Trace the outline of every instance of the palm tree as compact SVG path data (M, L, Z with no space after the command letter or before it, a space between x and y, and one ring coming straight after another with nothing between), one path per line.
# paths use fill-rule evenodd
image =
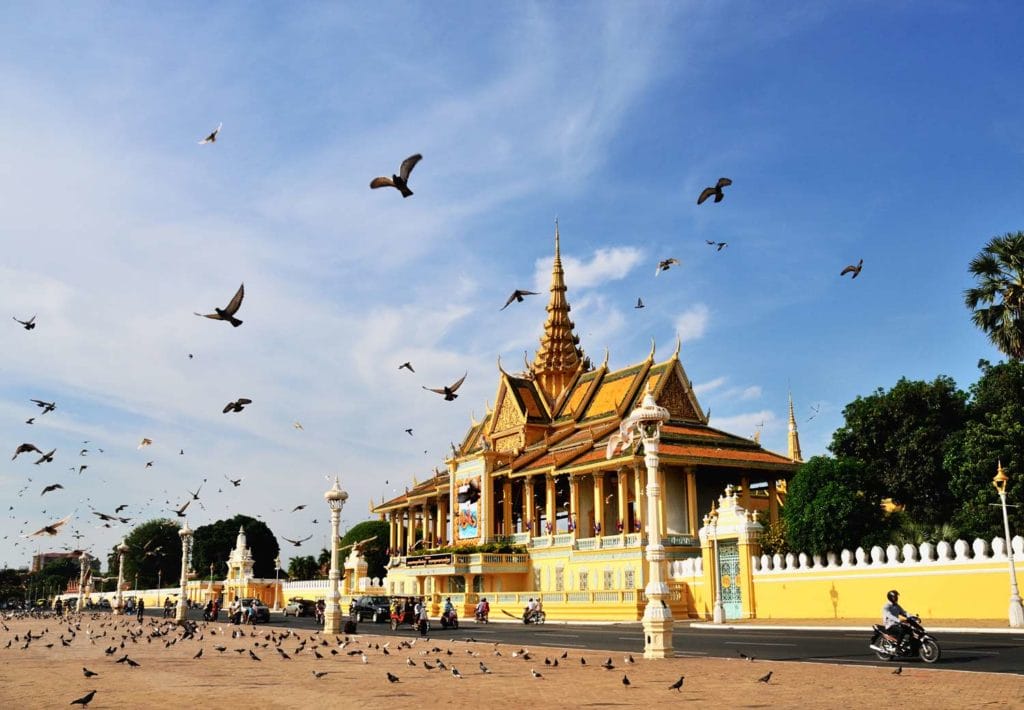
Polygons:
M965 291L965 305L973 310L972 319L976 326L985 332L996 347L1010 358L1017 361L1024 360L1024 232L1020 231L991 239L982 251L970 262L969 271L976 277L978 285Z

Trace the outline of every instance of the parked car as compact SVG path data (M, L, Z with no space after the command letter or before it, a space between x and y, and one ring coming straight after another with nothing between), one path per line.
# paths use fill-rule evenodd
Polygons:
M316 604L313 600L309 600L300 598L294 598L289 600L284 609L284 616L293 616L298 617L307 616L311 617L315 615L315 608Z
M375 623L389 621L391 615L390 606L390 598L383 596L364 596L357 599L353 607L352 611L358 621L370 619Z
M269 623L270 619L270 611L268 607L259 600L254 598L244 598L240 600L241 604L241 610L245 609L252 606L254 613L253 619L255 623ZM242 611L239 610L232 619L232 623L239 623L241 620Z

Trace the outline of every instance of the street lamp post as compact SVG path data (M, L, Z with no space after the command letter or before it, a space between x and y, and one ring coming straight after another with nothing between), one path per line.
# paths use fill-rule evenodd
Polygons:
M211 602L213 599L213 580L215 565L212 561L209 566L210 574L208 594L208 598Z
M188 561L193 531L188 527L187 518L183 526L179 531L182 543L182 558L180 582L180 592L176 612L176 622L181 625L186 621L187 615L187 606L186 602Z
M122 594L124 561L125 555L129 548L123 538L121 542L116 548L119 555L119 565L114 607L114 612L118 614L122 613L123 609L123 598Z
M341 512L348 497L348 493L340 489L338 478L336 476L334 484L324 495L331 512L331 562L329 576L329 584L324 623L324 633L339 634L341 629L341 617L339 583L340 579L339 556L339 529Z
M89 554L86 552L82 552L80 556L80 576L78 593L76 607L76 611L81 613L83 604L86 572L89 562Z
M279 554L275 559L275 590L273 611L277 612L280 611L279 602L279 575L281 562Z
M1006 486L1009 479L1003 471L1000 460L998 464L997 473L993 480L993 484L997 491L1000 499L1004 524L1006 546L1009 565L1010 580L1009 625L1012 629L1024 627L1024 610L1018 588L1008 520L1006 500Z
M644 657L651 659L671 657L675 654L672 642L673 618L667 601L671 595L667 584L666 555L661 540L660 520L661 490L658 479L660 432L663 423L669 419L669 411L655 402L650 386L642 401L622 423L619 432L611 437L606 455L610 459L621 446L632 444L638 439L643 443L644 457L647 473L647 542L645 553L648 564L648 582L645 588L647 601L642 622L645 636Z

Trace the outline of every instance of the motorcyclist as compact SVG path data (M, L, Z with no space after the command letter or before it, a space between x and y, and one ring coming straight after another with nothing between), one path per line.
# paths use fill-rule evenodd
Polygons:
M895 637L896 641L896 648L901 649L905 632L903 624L901 623L903 619L909 618L910 614L903 609L898 602L900 593L896 590L889 590L886 596L888 601L882 608L882 624L884 625L886 634Z
M524 611L524 622L528 623L532 618L535 614L537 610L537 602L532 598L530 598L526 607Z
M447 620L451 620L455 613L455 609L450 598L451 597L446 597L444 604L443 610L443 614Z
M476 607L475 613L477 620L486 622L488 621L489 611L489 604L486 598L481 598Z

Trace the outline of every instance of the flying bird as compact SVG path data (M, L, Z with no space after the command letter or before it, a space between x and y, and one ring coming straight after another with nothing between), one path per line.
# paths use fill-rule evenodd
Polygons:
M115 513L118 513L127 508L129 506L126 504L121 504L115 508Z
M152 468L155 462L154 461L150 461L145 463L144 468Z
M645 307L645 305L642 300L642 299L638 297L636 305L633 307L636 309L641 309Z
M847 265L840 273L841 277L848 273L852 273L851 280L856 278L861 272L863 263L863 259L860 259L857 265Z
M87 707L92 700L97 691L94 689L88 693L84 696L74 700L68 704L79 704L83 706L83 707Z
M413 429L409 428L404 430L408 435L413 436Z
M504 305L500 310L505 310L508 306L514 302L523 302L524 296L531 295L537 295L537 292L533 292L519 289L516 289L508 299Z
M442 395L446 401L452 401L459 396L455 393L463 383L468 373L468 372L462 377L450 386L446 386L442 388L428 388L423 385L423 389L437 393Z
M769 671L768 673L758 679L758 682L764 683L768 684L770 680L773 673L773 671Z
M408 180L411 172L418 162L422 159L422 155L417 153L405 159L400 166L399 174L395 175L393 174L391 178L383 177L377 177L372 180L370 184L371 189L386 187L392 187L398 189L405 199L414 194L408 187Z
M707 198L714 196L714 203L721 202L724 198L723 188L732 184L731 178L721 177L717 182L715 186L705 188L700 194L697 200L698 205L702 204Z
M25 423L30 425L34 424L34 421L35 417L29 417L31 418L27 419Z
M41 454L43 453L37 446L31 443L23 443L17 447L15 452L12 457L12 461L16 459L20 454L25 453L35 452Z
M295 423L294 421L293 427L298 430L303 430L303 426L300 422L296 421Z
M48 463L52 462L56 449L54 449L47 453L40 452L42 455L38 460L34 462L37 465L45 462Z
M56 404L53 402L47 402L40 400L34 399L29 400L34 403L43 410L41 414L45 414L52 411L56 409Z
M706 244L710 245L717 246L716 251L720 251L727 246L727 242L717 242L713 240L706 240Z
M678 693L683 685L685 680L685 676L680 676L679 680L669 686L669 689L675 689Z
M212 319L226 321L230 322L233 327L237 327L241 325L243 321L234 317L241 305L244 297L244 283L242 283L234 296L225 308L214 308L215 313L209 314L202 314L194 312L195 315Z
M412 366L410 362L405 362L398 367L398 369L408 369L409 371L414 373L415 371Z
M12 317L14 320L23 326L25 330L32 330L37 326L34 322L36 316L34 314L29 320L23 321L15 317Z
M148 438L143 438L138 445L137 450L139 450L145 447L152 445L152 440Z
M48 525L47 525L25 537L31 537L45 535L55 536L60 528L64 525L71 519L72 515L69 515L64 518Z
M63 489L63 486L60 484L54 484L48 485L42 491L41 495L44 495L49 492L59 489Z
M199 141L198 144L202 145L215 143L220 132L222 128L222 121L215 130L210 133L207 137Z
M306 504L302 504L294 507L290 512L294 512L299 511L303 509L308 506Z
M669 270L672 266L680 264L679 260L675 258L671 258L660 261L656 269L656 276L660 274L660 272Z
M234 487L239 487L243 479L243 478L236 479L232 479L228 478L225 474L225 479L229 481Z
M191 499L186 501L184 505L183 505L178 509L172 511L179 517L185 517L185 511L189 506L192 501Z
M311 535L307 537L299 540L293 540L282 536L283 539L297 547L300 547L303 542L307 541L313 537Z
M233 402L229 402L223 409L223 413L236 412L242 412L245 406L252 403L252 400L247 398L240 398Z

